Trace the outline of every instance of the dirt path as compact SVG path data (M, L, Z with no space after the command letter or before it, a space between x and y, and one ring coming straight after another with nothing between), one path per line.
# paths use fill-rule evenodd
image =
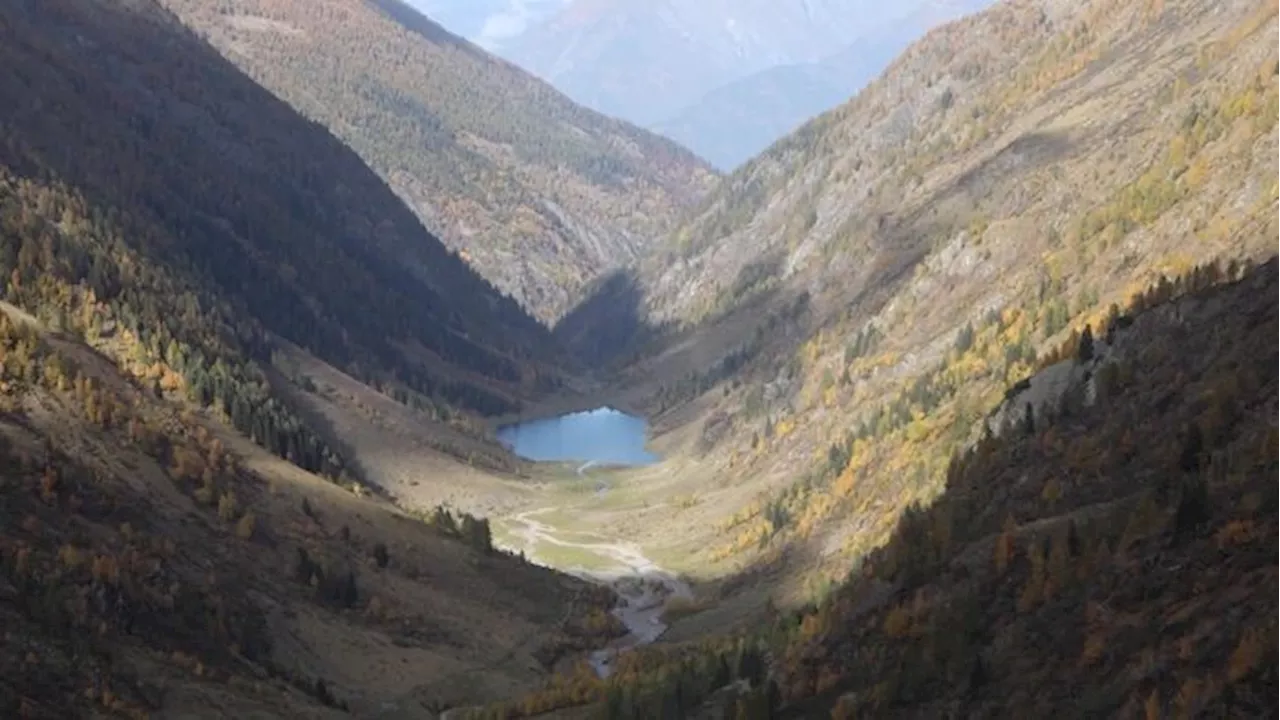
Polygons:
M590 660L599 675L604 678L610 673L612 660L622 651L657 640L668 627L660 620L667 599L674 596L692 598L692 591L688 584L651 561L635 544L623 542L579 542L556 537L556 529L534 518L539 515L554 511L559 508L549 507L523 512L509 519L520 526L514 533L521 541L527 555L531 556L540 542L588 552L607 561L605 567L591 570L560 568L591 581L610 585L621 598L613 612L629 630L629 634L605 648L592 653Z
M497 519L510 529L508 540L500 543L504 550L523 553L532 562L553 566L558 570L592 582L611 586L620 599L613 612L629 631L627 635L590 654L587 659L601 678L611 674L614 658L630 649L655 642L669 629L661 618L667 602L672 597L693 598L693 591L689 584L650 560L636 543L610 539L598 531L560 529L542 520L539 516L574 509L571 501L566 504L535 508ZM538 557L538 549L549 545L591 556L595 561L590 568L564 561L553 563ZM440 720L461 720L475 707L460 707L447 710L439 716ZM575 476L585 479L591 477L586 471L598 463L588 462L576 467ZM610 490L607 482L597 478L596 497Z
M513 551L524 551L530 559L539 542L585 551L610 560L612 564L604 569L589 570L565 568L560 569L593 582L611 585L621 600L613 612L629 630L629 634L590 654L589 662L601 678L611 674L613 661L621 652L656 641L668 628L661 618L667 600L672 597L692 598L692 589L686 582L659 567L645 556L638 546L623 542L577 542L557 537L555 528L534 518L539 515L561 509L553 506L523 512L506 519L521 527L513 533L522 547L504 548ZM449 709L439 716L440 720L458 720L473 708Z
M588 574L594 579L603 581L627 575L633 575L660 570L647 559L635 544L620 542L581 542L563 539L555 534L562 532L549 525L534 519L535 516L553 512L561 508L546 507L514 515L507 520L522 526L513 533L521 539L525 547L513 550L524 550L527 556L534 556L537 545L541 542L562 547L585 551L607 560L617 567L618 573L613 572L613 568L606 567L603 571L578 571L573 568L556 568L577 575Z

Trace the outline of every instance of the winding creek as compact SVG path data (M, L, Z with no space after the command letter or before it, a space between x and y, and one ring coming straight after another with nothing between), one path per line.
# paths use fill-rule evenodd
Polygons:
M610 585L621 599L614 612L630 633L591 655L590 662L601 677L608 675L619 652L657 640L667 628L661 619L666 601L673 596L692 597L690 586L648 559L636 544L611 540L593 534L562 532L537 518L559 510L555 507L543 507L506 518L516 547L506 549L524 552L530 559L538 558L538 547L550 546L603 561L586 568L555 562L556 568L594 582ZM587 470L600 465L646 465L659 459L646 448L648 426L645 419L603 406L597 409L500 427L497 436L517 454L535 461L577 461L576 476L587 479ZM596 486L597 497L608 492L608 484L600 480ZM598 542L569 538L565 535L596 537Z
M495 520L507 530L505 538L495 537L495 545L511 552L522 553L531 562L554 568L587 581L611 586L620 600L612 611L629 633L590 653L587 659L599 677L607 677L612 673L616 658L625 651L657 641L668 629L662 618L667 602L674 597L693 598L692 589L685 581L650 560L637 544L609 538L593 531L557 529L545 516L570 509L552 504ZM659 459L646 448L648 428L646 420L610 408L598 409L498 427L498 438L516 454L533 461L577 463L574 473L580 480L591 480L590 469L605 466L636 466L654 463ZM453 708L440 715L441 720L456 720L465 716L469 708ZM596 499L609 493L609 483L599 476L594 487Z
M657 641L668 628L661 618L667 601L672 597L692 597L692 590L688 584L653 563L633 544L614 542L573 542L554 536L555 529L533 518L557 510L554 506L520 513L509 520L524 526L517 534L521 545L531 548L542 542L594 553L611 559L617 565L607 570L560 569L586 580L610 585L620 599L613 612L628 630L628 634L611 642L607 647L591 652L587 659L599 677L604 678L611 675L615 658L627 650ZM449 709L439 715L439 720L461 720L473 708L459 707ZM507 550L528 552L525 547L503 547ZM577 468L580 476L588 468L588 463Z
M534 518L557 509L549 507L526 512L513 517L512 521L522 526L516 533L525 548L536 548L540 542L586 552L611 560L614 567L597 570L559 568L584 579L610 585L619 596L619 605L612 611L629 631L628 635L591 654L590 660L598 675L605 678L611 672L613 659L622 651L656 641L668 627L661 620L666 602L672 597L693 598L689 585L649 560L635 544L619 542L576 542L556 536L554 528Z

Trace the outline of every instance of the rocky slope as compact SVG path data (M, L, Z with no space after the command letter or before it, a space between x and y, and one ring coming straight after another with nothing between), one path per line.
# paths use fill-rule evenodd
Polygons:
M1274 251L1276 187L1276 9L1266 1L1140 3L1014 0L929 33L851 102L816 119L731 175L663 249L614 278L557 329L592 362L615 361L636 398L645 397L678 446L705 466L690 509L637 518L638 532L652 525L654 541L694 534L684 547L708 563L739 562L803 544L803 564L840 577L852 560L884 541L903 509L940 491L950 455L964 447L1003 392L1089 323L1095 328L1135 293L1211 259L1255 258ZM706 507L733 514L714 531Z
M681 211L698 201L714 181L714 174L703 162L670 141L579 107L544 83L446 31L398 0L300 2L296 0L238 0L218 3L166 0L166 5L254 79L308 117L322 124L359 154L432 231L482 275L547 324L560 317L583 284L604 270L630 260L668 229Z

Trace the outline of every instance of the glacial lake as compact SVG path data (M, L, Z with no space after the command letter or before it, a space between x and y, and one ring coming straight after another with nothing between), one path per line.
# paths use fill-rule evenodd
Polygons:
M648 433L647 420L607 407L592 410L562 415L556 417L506 425L497 428L497 438L520 457L535 461L566 461L592 464L637 466L656 462L659 458L645 449Z

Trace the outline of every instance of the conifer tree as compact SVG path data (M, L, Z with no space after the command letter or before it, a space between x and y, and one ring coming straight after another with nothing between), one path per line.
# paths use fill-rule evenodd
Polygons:
M1077 357L1078 361L1082 363L1090 361L1094 355L1094 341L1091 327L1086 325L1080 337L1078 346Z

